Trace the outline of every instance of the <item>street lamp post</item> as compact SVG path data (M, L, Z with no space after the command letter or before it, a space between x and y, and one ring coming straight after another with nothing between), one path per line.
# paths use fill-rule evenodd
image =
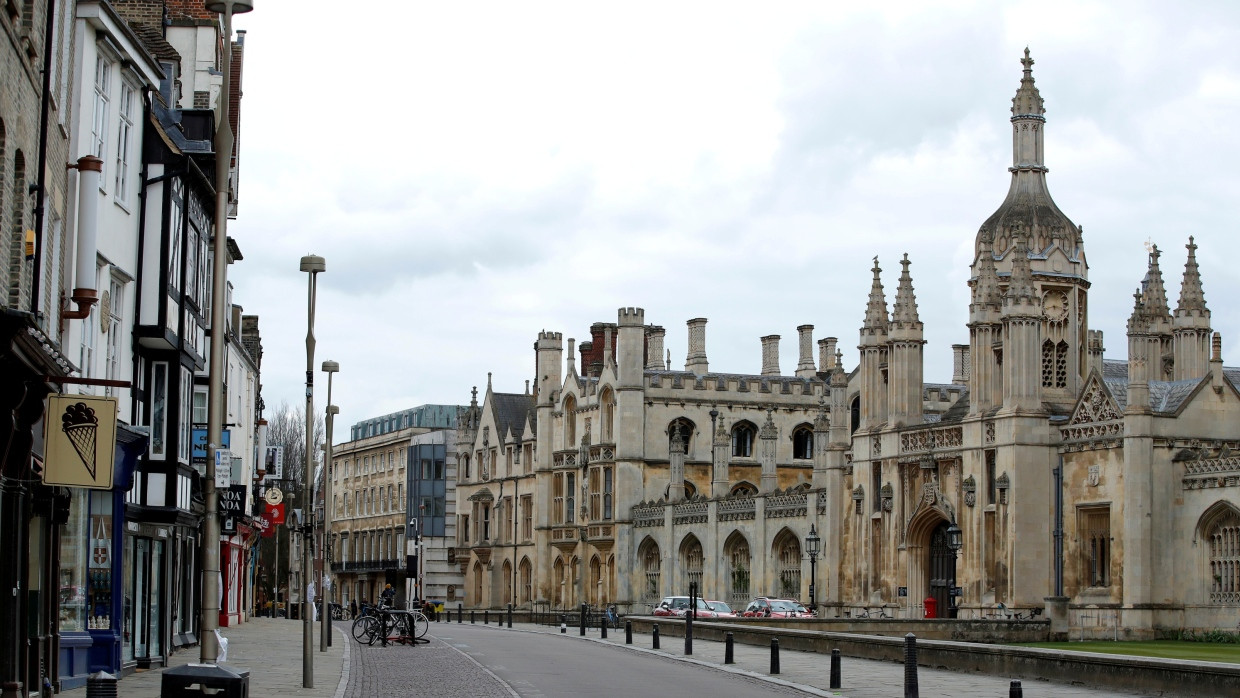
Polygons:
M215 137L215 187L216 201L214 238L212 244L213 259L209 353L208 418L208 445L203 492L204 498L204 522L201 550L203 576L199 643L201 664L214 665L218 657L219 648L215 633L219 622L220 576L220 527L216 486L216 458L221 446L225 412L223 389L224 383L227 286L227 228L230 172L234 138L230 125L232 15L253 11L253 0L208 0L205 7L208 11L223 14L223 50L221 56L222 79L219 97L219 113Z
M947 538L947 545L953 554L953 573L949 588L948 605L947 613L949 618L955 618L957 614L957 599L955 595L955 558L959 553L962 548L962 532L954 520L950 523L946 532Z
M816 561L821 549L821 540L816 531L815 525L811 523L811 530L805 539L806 551L810 557L811 567L811 582L809 588L810 611L816 615Z
M306 340L307 357L305 427L306 431L305 462L302 486L302 577L301 581L303 638L303 688L313 688L313 626L312 622L313 602L309 597L308 590L312 572L311 560L313 555L313 503L312 490L314 471L314 451L313 362L315 345L314 328L317 274L325 271L325 259L316 255L308 255L301 258L300 271L308 273L308 330Z
M332 447L334 414L338 413L338 408L332 404L332 382L333 374L339 371L339 363L329 360L323 362L321 368L328 376L326 420L326 445L324 463L324 501L322 559L321 597L323 600L322 607L320 651L326 651L327 647L331 646L330 611L331 550L333 546L331 542L332 486L333 469L332 464Z

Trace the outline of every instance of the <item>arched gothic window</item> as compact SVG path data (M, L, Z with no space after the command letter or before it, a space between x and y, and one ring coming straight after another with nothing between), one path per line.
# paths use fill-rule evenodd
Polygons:
M694 430L695 425L689 420L682 417L674 420L668 425L669 453L671 453L671 444L678 433L682 442L682 452L686 454L690 454L690 445Z
M799 597L801 590L801 550L799 541L790 531L784 530L775 540L773 550L777 557L777 570L779 582L779 592L783 597L795 599Z
M702 590L703 562L703 552L701 543L695 536L689 535L681 545L680 554L680 568L683 572L683 588L687 591L691 584L696 584L699 594Z
M746 422L741 422L732 428L732 457L749 458L753 457L753 445L756 429L752 423Z
M661 557L659 547L653 540L648 538L643 544L639 553L639 558L645 582L642 589L641 599L645 602L653 604L658 601L661 590Z
M750 589L751 583L750 573L752 568L750 548L747 540L740 533L735 533L729 538L725 548L725 559L728 564L728 580L727 587L729 594L728 601L735 607L742 607L750 601L751 595Z
M813 447L814 437L812 428L806 425L802 425L795 428L792 435L793 447L793 459L813 459Z
M1207 533L1210 578L1209 583L1210 603L1234 605L1240 604L1240 515L1233 511L1219 518Z

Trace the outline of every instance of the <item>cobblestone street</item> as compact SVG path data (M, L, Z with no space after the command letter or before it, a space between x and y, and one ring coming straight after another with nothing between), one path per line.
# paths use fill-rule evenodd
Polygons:
M443 640L431 636L431 642L413 647L403 645L367 646L348 640L351 651L347 687L337 698L370 698L379 696L430 695L445 698L507 698L515 695L490 672ZM348 623L336 623L347 636ZM432 625L432 631L439 629Z

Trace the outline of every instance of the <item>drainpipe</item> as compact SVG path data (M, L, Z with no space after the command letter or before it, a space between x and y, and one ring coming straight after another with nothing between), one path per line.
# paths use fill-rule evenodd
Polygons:
M1063 596L1063 498L1063 457L1061 453L1058 457L1058 462L1053 472L1055 491L1055 527L1053 532L1054 542L1054 593L1058 598Z
M33 212L35 217L33 229L35 234L33 262L30 311L37 316L39 315L39 303L43 241L43 227L45 216L46 168L49 114L51 94L51 75L53 47L55 3L48 3L45 21L44 53L37 162L38 171L37 180L34 190L36 198Z

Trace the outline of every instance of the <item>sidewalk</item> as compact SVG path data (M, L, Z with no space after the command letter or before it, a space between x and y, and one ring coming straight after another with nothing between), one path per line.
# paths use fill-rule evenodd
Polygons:
M608 629L608 639L601 639L599 627L589 628L585 637L580 637L578 626L568 626L566 638L572 640L602 642L621 646L630 651L652 653L680 661L700 664L798 688L814 695L844 698L887 698L904 694L904 667L902 663L841 657L841 689L830 689L830 655L784 649L780 651L780 675L770 675L771 648L734 643L734 665L724 665L724 642L694 639L692 656L684 656L684 637L661 636L661 648L653 651L651 633L634 633L634 644L626 646L624 628L622 623L620 629ZM919 693L922 698L1005 698L1009 695L1010 678L1006 677L941 670L920 666L918 670ZM1061 698L1143 697L1157 695L1152 693L1127 692L1027 679L1022 681L1023 695L1027 698L1050 696ZM559 634L559 627L514 623L512 631L492 625L497 631ZM431 633L441 626L431 623Z
M315 623L313 639L313 670L314 688L302 688L302 625L300 621L268 618L253 618L242 625L221 629L221 633L228 639L228 661L221 663L234 670L246 669L250 671L249 696L278 698L290 696L332 698L343 692L348 676L347 649L351 641L339 627L335 628L331 646L324 652L319 652L320 626ZM132 673L117 683L117 694L129 698L158 698L161 690L161 669ZM199 661L197 647L189 647L169 657L170 668ZM76 698L85 698L85 687L61 693Z

